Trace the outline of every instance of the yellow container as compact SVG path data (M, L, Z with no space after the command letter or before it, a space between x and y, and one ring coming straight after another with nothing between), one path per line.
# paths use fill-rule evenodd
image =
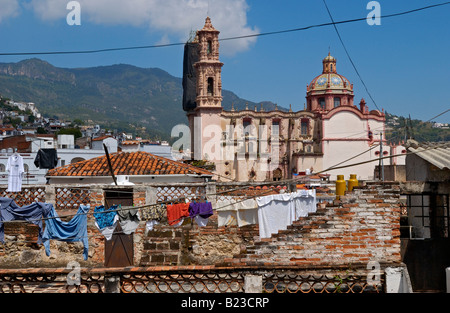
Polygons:
M348 191L352 191L355 186L356 188L359 184L359 183L356 177L358 175L354 174L350 174L350 179L348 181Z
M336 199L338 199L345 194L346 188L346 182L344 179L344 175L337 175L336 186Z

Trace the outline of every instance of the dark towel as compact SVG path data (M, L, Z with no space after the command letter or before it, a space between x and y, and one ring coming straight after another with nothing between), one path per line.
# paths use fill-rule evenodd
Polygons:
M34 161L35 166L41 169L51 169L55 168L58 162L57 153L56 149L40 149L38 152Z

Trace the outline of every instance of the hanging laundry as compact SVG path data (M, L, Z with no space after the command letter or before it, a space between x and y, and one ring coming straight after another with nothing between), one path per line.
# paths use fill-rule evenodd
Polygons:
M6 170L8 173L8 187L7 192L20 192L22 187L22 177L24 172L23 157L19 154L15 153L9 157L7 163Z
M90 208L90 205L80 205L76 215L68 222L61 221L52 204L46 218L45 227L42 239L45 250L47 256L50 256L50 240L54 239L67 242L74 242L81 241L84 247L83 252L84 260L87 260L89 248L87 226L87 214Z
M217 203L218 226L232 226L236 225L239 227L258 223L258 207L257 203L255 199L247 199L245 200L224 200Z
M178 204L168 205L167 208L167 214L168 224L172 226L177 226L181 225L185 217L189 217L189 203L180 203Z
M278 231L287 229L287 226L292 224L295 219L295 207L291 193L286 193L284 194L271 195L263 197L259 197L256 199L258 206L258 212L259 232L260 238L269 238L273 234L278 233Z
M149 207L143 208L141 210L141 219L147 221L153 220L160 221L164 219L167 215L166 208L166 204L156 204L154 205L150 205Z
M119 210L117 212L118 217L118 221L122 229L122 232L128 235L129 234L134 233L137 228L139 225L140 221L139 210L137 209L122 209L119 206Z
M36 202L26 206L20 207L15 203L13 199L8 198L0 197L0 242L4 243L4 222L18 220L22 220L27 221L36 225L39 227L38 239L37 243L39 244L42 243L42 218L48 215L48 212L50 212L52 206L53 205L39 202Z
M209 217L213 215L213 210L211 202L201 203L194 202L189 204L189 216L195 220L198 226L203 227L207 225Z
M119 218L117 214L117 205L114 205L107 209L103 205L95 207L93 215L95 219L95 224L101 233L105 236L106 240L110 240L111 239L116 226L116 224Z
M160 223L163 219L167 217L166 204L155 204L145 208L141 208L141 219L145 221L146 221L146 230L149 231L153 230L154 226Z
M296 219L300 218L301 217L305 217L310 213L316 212L317 208L316 191L315 189L311 190L300 190L292 194L292 195L294 202L296 215Z
M56 167L58 162L57 151L56 149L52 149L44 148L45 149L40 149L37 154L34 161L35 166L41 169L52 169Z
M145 226L146 228L147 233L148 231L152 231L154 227L155 226L159 224L159 221L155 220L151 220L147 221Z

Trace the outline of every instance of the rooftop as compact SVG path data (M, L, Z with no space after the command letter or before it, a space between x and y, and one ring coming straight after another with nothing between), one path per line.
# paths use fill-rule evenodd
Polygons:
M408 151L414 153L421 158L432 164L440 169L450 169L450 142L424 143L419 143L413 140L408 140L407 145Z
M213 173L197 167L168 159L145 152L139 151L135 152L119 152L110 154L111 164L114 171L114 175L200 175L213 176ZM106 155L95 158L56 168L49 170L47 176L53 177L62 176L111 176Z

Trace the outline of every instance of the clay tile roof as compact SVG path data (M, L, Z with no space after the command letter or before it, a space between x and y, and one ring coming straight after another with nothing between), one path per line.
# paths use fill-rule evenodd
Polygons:
M124 141L120 144L125 145L136 145L140 144L140 142L136 140L128 140Z
M92 141L101 141L108 138L114 138L114 137L107 135L103 136L102 136L92 139Z
M119 152L110 154L111 163L114 170L114 175L159 175L188 174L213 176L215 174L200 168L151 154L146 152L139 151L137 152ZM106 155L49 170L46 176L111 176L109 169Z

